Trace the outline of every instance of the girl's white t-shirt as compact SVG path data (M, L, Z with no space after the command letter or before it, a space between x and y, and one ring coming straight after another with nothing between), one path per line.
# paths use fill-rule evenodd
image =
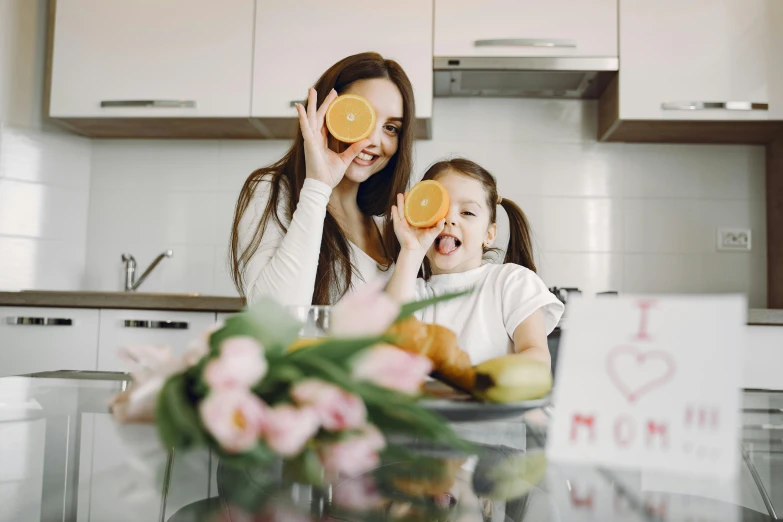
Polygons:
M271 215L257 250L245 267L244 274L245 287L244 292L249 305L263 296L270 296L284 306L311 304L315 284L325 217L332 189L325 183L307 178L300 192L300 198L291 220L285 219L287 206L287 188L283 185L277 211L288 232L284 232ZM246 248L252 240L259 222L268 203L270 194L270 178L265 178L257 186L252 199L238 226L240 250ZM375 260L349 240L353 268L352 291L378 277L389 279L393 268L383 271ZM375 224L380 228L384 217L374 217ZM334 302L339 296L333 296Z
M461 273L434 275L428 280L418 279L416 286L416 299L418 300L474 288L471 294L433 305L417 312L415 316L424 322L442 325L457 333L460 348L468 353L474 365L490 359L515 352L513 337L515 329L536 310L542 309L547 335L555 328L564 311L564 305L551 293L538 275L525 267L510 263L503 264L487 263L478 268Z

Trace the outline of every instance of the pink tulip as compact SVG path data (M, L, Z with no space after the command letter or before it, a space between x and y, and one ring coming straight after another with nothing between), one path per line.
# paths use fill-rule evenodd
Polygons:
M238 388L214 389L200 405L200 413L204 426L225 451L232 453L239 453L252 449L265 425L268 414L268 407L257 397L247 390Z
M362 433L343 441L326 446L322 452L321 458L326 474L333 479L340 476L355 476L371 470L379 464L380 460L378 453L385 445L385 441L381 433L373 426L368 424L362 429Z
M213 389L246 388L253 386L267 373L267 363L263 355L263 348L254 338L245 336L230 337L221 343L219 357L210 361L204 369L204 378L209 387Z
M321 425L328 431L337 431L360 428L365 424L366 416L366 409L362 399L326 382L315 379L308 379L297 384L293 387L291 393L293 398L299 405L309 407L318 415Z
M264 431L264 438L271 449L284 456L293 456L299 454L309 439L316 434L320 426L319 416L315 411L309 408L297 408L286 403L272 408L268 413Z
M347 294L334 306L330 318L330 335L337 336L353 336L380 335L388 329L400 311L400 305L382 290L385 284L384 280L379 278L354 291Z
M175 357L170 347L163 345L132 345L130 346L122 346L118 351L118 357L133 376L135 382L142 382L161 375L168 376L185 369L186 365L181 358Z
M201 358L209 353L210 347L209 341L212 334L219 330L224 326L223 321L218 321L218 322L209 327L196 339L191 341L183 357L189 366L195 365Z
M426 377L432 370L432 362L426 357L404 351L390 345L384 344L374 347L363 353L353 366L353 375L355 379L370 381L382 387L410 394L415 394L419 392Z
M135 345L121 347L117 354L131 372L133 381L128 389L111 398L109 402L112 415L119 422L153 422L155 418L155 411L158 396L166 380L170 376L183 371L189 366L183 358L174 356L170 347L158 345Z

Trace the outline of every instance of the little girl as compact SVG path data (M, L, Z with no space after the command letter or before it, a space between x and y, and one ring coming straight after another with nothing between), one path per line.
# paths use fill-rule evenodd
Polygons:
M496 180L488 171L472 161L460 158L435 163L424 175L423 180L438 180L446 189L451 200L447 216L432 228L418 229L410 226L403 215L404 195L398 194L397 205L392 208L393 227L402 248L387 288L388 293L402 302L473 288L473 292L467 296L436 304L416 313L419 320L448 327L457 334L460 348L468 353L474 365L489 359L517 352L550 364L547 336L556 326L565 308L547 288L541 279L536 275L528 223L522 210L513 202L498 196ZM510 237L503 264L484 263L484 255L491 250L497 234L496 215L497 204L505 209L509 219Z

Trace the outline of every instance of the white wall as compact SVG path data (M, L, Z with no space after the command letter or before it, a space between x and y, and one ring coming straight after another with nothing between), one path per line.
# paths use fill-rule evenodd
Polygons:
M595 102L493 99L436 99L432 140L417 142L416 175L420 176L429 163L444 156L460 154L480 162L498 177L501 194L519 203L531 219L538 249L539 272L549 286L575 286L591 291L616 290L626 292L748 292L750 306L766 307L766 265L763 148L746 146L605 144L596 142ZM289 146L286 141L201 141L93 140L86 289L117 290L122 288L122 251L132 252L143 269L162 249L174 248L174 258L164 260L143 287L149 291L194 292L234 296L235 292L226 270L227 245L236 196L249 172L278 159ZM719 226L751 227L754 250L750 253L718 253L715 248L715 229Z
M90 142L86 139L63 133L44 118L43 103L47 6L47 0L0 0L0 290L41 289L80 289L83 285L85 261L90 168Z

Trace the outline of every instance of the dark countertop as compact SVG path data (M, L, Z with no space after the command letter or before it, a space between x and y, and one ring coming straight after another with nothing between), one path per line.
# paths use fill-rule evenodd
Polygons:
M238 297L214 296L180 293L109 292L73 291L22 291L20 292L0 292L0 306L62 307L69 308L137 309L157 310L204 311L223 312L236 312L244 307L244 300Z
M196 293L160 293L126 292L66 291L41 291L0 292L0 306L62 307L69 308L141 309L156 310L235 312L244 308L244 299L237 297L200 295ZM748 314L748 325L783 326L783 309L749 309Z

